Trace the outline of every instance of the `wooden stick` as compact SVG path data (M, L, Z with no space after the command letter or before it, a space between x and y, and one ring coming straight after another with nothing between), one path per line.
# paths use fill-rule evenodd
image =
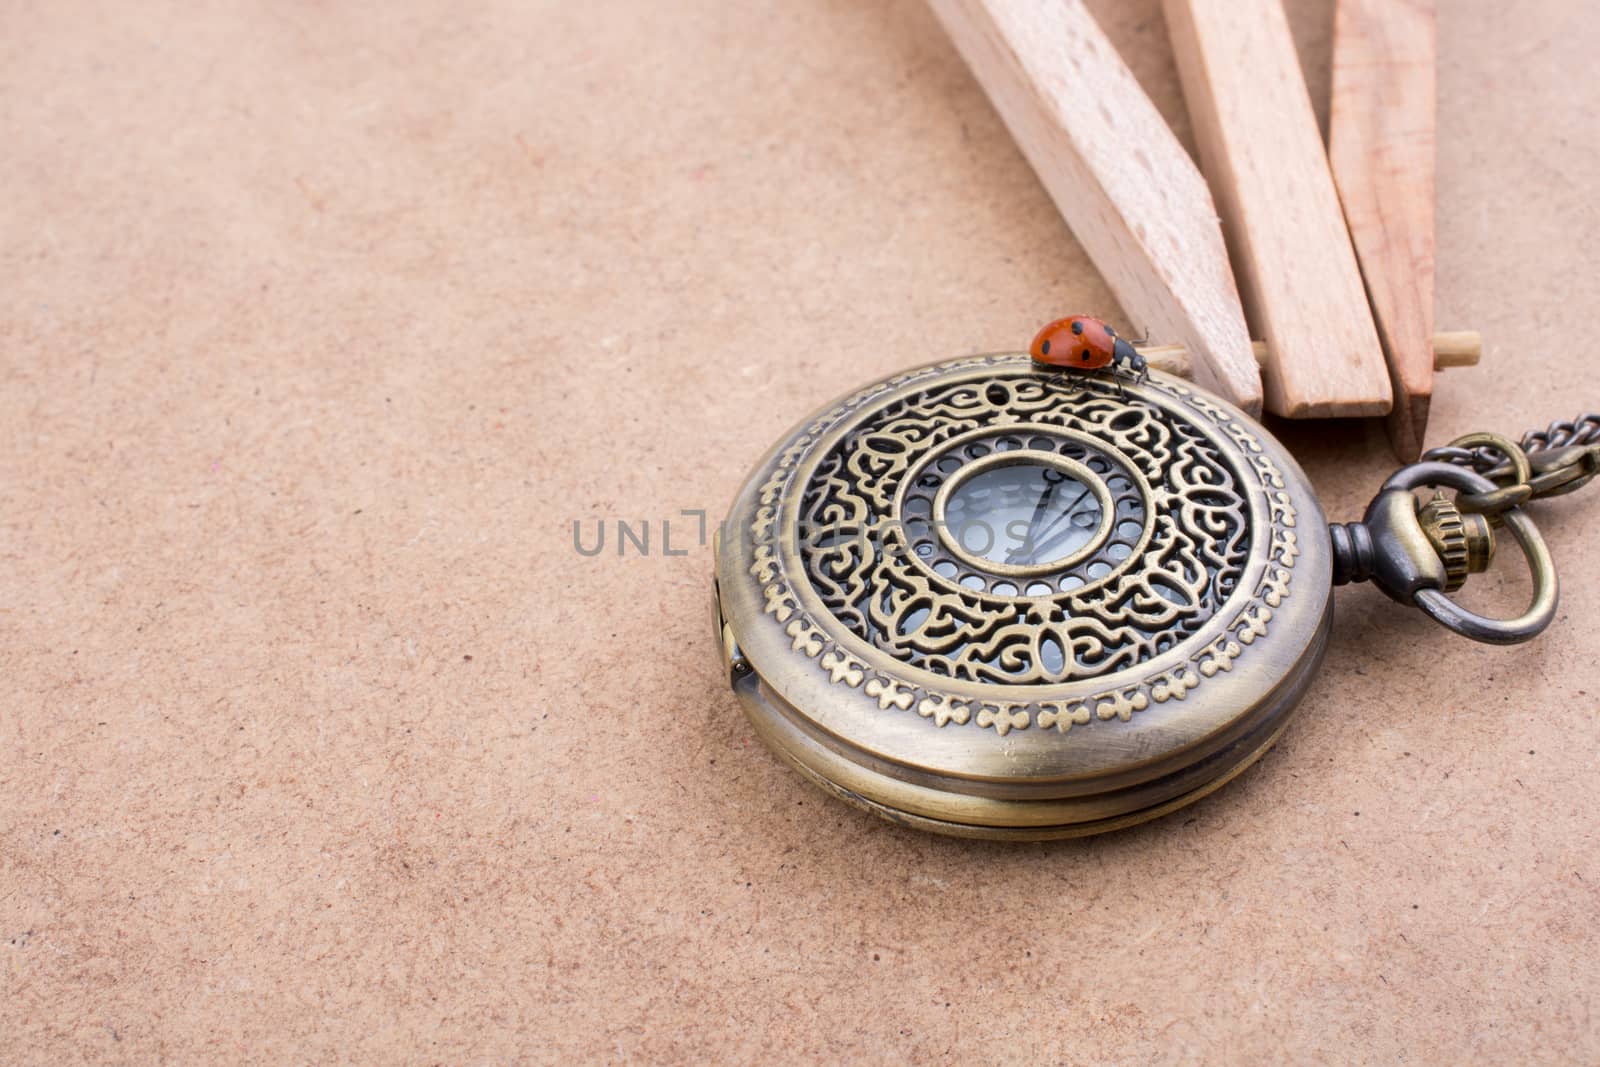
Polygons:
M1266 382L1267 409L1291 417L1373 416L1389 412L1393 391L1286 18L1279 0L1165 0L1166 19L1205 171L1218 200L1248 319L1257 335L1266 338L1272 360Z
M1080 0L929 0L932 7L1072 229L1139 331L1179 339L1195 356L1200 382L1254 414L1261 409L1262 387L1211 194L1199 172Z
M1401 460L1411 463L1421 452L1433 386L1434 357L1429 340L1433 330L1435 226L1436 33L1434 0L1337 0L1333 49L1329 156L1387 360L1396 400L1387 423L1393 445Z
M1478 365L1482 350L1482 336L1476 331L1445 331L1433 333L1432 346L1434 355L1433 368L1438 369Z
M1433 334L1429 351L1433 367L1442 369L1477 365L1480 359L1482 346L1480 334L1475 331L1447 331ZM1138 346L1139 352L1152 368L1182 377L1192 378L1189 352L1181 345ZM1252 343L1252 352L1257 362L1267 369L1272 365L1266 342L1256 341Z

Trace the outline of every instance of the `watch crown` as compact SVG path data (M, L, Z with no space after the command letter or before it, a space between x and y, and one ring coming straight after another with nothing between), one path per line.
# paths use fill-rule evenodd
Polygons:
M1419 520L1430 543L1445 566L1446 576L1445 592L1454 592L1463 586L1469 574L1480 573L1487 569L1494 552L1494 538L1487 519L1482 514L1461 512L1457 505L1440 492L1419 510Z

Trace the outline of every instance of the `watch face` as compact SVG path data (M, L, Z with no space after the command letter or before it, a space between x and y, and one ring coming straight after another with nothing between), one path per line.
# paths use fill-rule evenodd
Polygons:
M985 467L954 484L944 503L944 527L940 534L957 550L986 561L1011 566L1060 566L1091 542L1105 518L1105 510L1093 482L1082 478L1065 466L1025 455Z
M1129 562L1148 535L1151 517L1144 480L1135 467L1086 435L1060 427L1028 429L1012 425L977 428L928 448L919 458L907 457L901 492L885 513L889 526L902 531L916 568L937 585L1010 598L1056 597L1100 583ZM829 483L836 491L813 512L820 517L855 509L841 485ZM950 631L974 637L967 628Z

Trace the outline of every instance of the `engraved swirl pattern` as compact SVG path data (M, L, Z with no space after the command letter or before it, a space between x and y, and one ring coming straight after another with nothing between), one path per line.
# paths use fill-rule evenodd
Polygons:
M978 356L916 369L868 386L817 416L779 451L758 487L750 524L751 574L761 590L763 606L798 654L812 661L832 685L859 691L886 713L914 712L936 728L973 725L1002 737L1014 729L1069 730L1095 721L1128 720L1155 705L1185 698L1265 638L1281 603L1291 594L1298 548L1296 503L1252 422L1182 383L1159 377L1122 395L1103 382L1078 383L1032 373L1025 356ZM891 518L903 479L971 435L1030 435L1041 428L1060 436L1086 436L1140 480L1149 531L1140 553L1089 584L1040 596L996 596L992 580L979 590L941 580L906 544ZM1072 653L1053 671L1039 633L1072 635ZM802 530L786 529L779 516L798 492ZM813 464L819 440L845 424L854 427ZM873 536L812 540L817 526ZM1101 683L1048 692L1052 679ZM936 624L931 604L921 617L919 599L948 605ZM1252 528L1250 499L1259 499L1262 519ZM1229 590L1246 573L1253 574L1250 588ZM1145 396L1172 405L1165 418ZM961 628L960 639L942 632L943 624ZM874 649L864 658L846 639ZM813 597L825 615L806 605Z
M805 556L807 575L831 613L852 632L901 662L958 678L997 684L1055 684L1136 667L1196 631L1236 586L1249 550L1250 535L1236 474L1209 442L1147 403L1036 375L1016 374L982 382L939 385L875 412L825 458L805 491L801 521L805 530L818 532ZM894 508L903 482L946 453L944 443L980 432L978 448L1054 447L1082 457L1084 446L1051 430L1072 432L1101 445L1090 457L1103 470L1133 469L1149 487L1148 507L1129 510L1151 527L1143 558L1100 559L1095 581L1074 576L1071 589L1035 582L1036 596L1004 583L969 566L944 575L927 566L917 553L932 554L926 540L914 545Z

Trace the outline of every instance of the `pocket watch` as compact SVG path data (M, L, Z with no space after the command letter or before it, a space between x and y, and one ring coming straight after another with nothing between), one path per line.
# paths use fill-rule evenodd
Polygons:
M1044 363L1038 351L964 357L907 371L860 388L801 421L756 464L715 537L715 634L728 681L762 740L803 774L836 796L903 825L959 836L1010 839L1073 837L1118 829L1170 812L1215 791L1258 759L1281 734L1319 667L1331 631L1334 585L1366 579L1467 637L1502 643L1531 638L1554 617L1557 585L1548 552L1522 504L1587 482L1600 464L1600 419L1590 416L1515 443L1495 434L1470 435L1400 471L1384 484L1361 521L1329 525L1306 477L1284 447L1246 413L1191 383L1146 369L1108 341L1104 369L1088 374ZM1516 620L1482 619L1449 595L1491 559L1497 526L1510 531L1534 573L1533 604ZM1453 490L1423 501L1413 492L1428 486Z

